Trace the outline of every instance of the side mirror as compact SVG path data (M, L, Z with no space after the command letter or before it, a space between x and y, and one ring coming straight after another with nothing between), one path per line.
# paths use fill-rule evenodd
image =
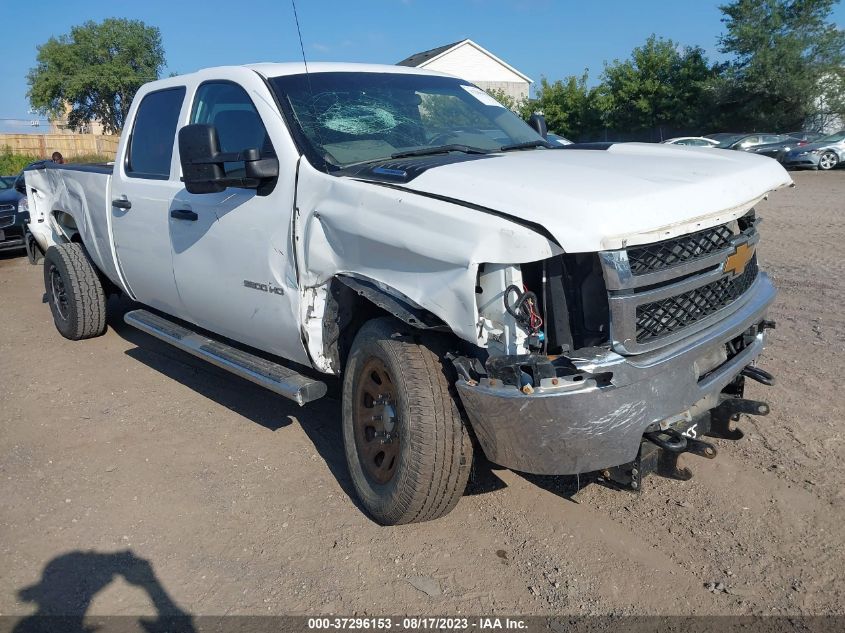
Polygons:
M221 192L228 187L238 187L258 189L279 176L279 167L277 158L261 158L259 150L254 148L236 152L221 152L216 127L208 124L192 124L181 128L178 134L182 179L188 192L197 194ZM228 177L223 163L244 162L244 177Z
M533 128L539 135L545 139L547 135L548 131L546 120L542 114L535 113L531 115L528 121L529 126Z

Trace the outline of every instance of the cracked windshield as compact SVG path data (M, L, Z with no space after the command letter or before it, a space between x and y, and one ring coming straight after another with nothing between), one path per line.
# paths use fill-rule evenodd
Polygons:
M533 129L479 88L458 79L437 76L370 73L314 73L279 77L270 82L312 152L331 165L338 167L405 156L453 151L469 153L486 153L507 146L525 143L543 145L542 139Z

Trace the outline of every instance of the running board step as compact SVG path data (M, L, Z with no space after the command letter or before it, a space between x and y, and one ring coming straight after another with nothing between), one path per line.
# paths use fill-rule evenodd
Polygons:
M147 310L140 309L126 313L124 319L126 323L163 341L177 348L294 401L301 405L319 399L327 393L326 383L306 377L289 368L225 344L197 333Z

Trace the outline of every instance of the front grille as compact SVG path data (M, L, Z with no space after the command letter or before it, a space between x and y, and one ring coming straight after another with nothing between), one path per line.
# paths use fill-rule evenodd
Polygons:
M748 264L741 275L734 277L723 277L714 282L675 296L637 306L636 311L636 341L640 344L650 342L669 335L706 317L729 305L750 288L758 274L756 254Z
M5 214L0 216L0 228L8 227L13 225L15 221L15 214Z
M675 265L692 261L729 247L734 234L729 225L721 225L676 238L641 246L633 247L628 249L628 258L632 275L638 276L662 270Z

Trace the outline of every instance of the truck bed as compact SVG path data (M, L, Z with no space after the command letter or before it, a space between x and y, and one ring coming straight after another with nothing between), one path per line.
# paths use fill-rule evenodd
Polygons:
M110 182L113 168L113 164L59 164L46 161L33 164L26 172L26 183L29 195L32 219L30 229L43 249L56 241L56 234L63 233L66 240L72 239L72 233L78 232L86 246L89 254L101 271L114 281L119 279L110 240L111 218ZM72 212L77 222L60 212Z

